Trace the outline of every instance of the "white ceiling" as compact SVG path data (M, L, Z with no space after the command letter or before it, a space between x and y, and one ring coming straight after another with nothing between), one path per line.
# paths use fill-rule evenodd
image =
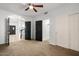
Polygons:
M57 8L55 7L62 5L59 3L40 3L38 4L43 4L44 7L42 8L36 8L38 12L37 13L32 10L28 9L30 10L26 11L25 12L25 8L29 7L28 6L26 2L26 6L24 3L0 3L0 10L1 8L9 11L12 12L25 16L33 16L31 17L43 14L45 12L50 12L52 9ZM35 4L36 4L36 3L35 2Z

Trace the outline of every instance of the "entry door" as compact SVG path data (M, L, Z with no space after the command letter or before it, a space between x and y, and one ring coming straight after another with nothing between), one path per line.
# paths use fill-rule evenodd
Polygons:
M38 41L42 41L42 21L36 21L36 40Z
M8 46L9 44L9 33L10 35L9 28L9 18L7 19L6 17L5 22L5 30L6 28L5 35L5 42Z
M31 40L31 22L25 22L25 40Z

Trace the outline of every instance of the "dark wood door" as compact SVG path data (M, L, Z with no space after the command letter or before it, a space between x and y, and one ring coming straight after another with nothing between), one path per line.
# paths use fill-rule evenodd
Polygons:
M31 40L31 22L25 22L25 39L27 40Z
M36 21L36 40L41 41L42 41L42 21Z

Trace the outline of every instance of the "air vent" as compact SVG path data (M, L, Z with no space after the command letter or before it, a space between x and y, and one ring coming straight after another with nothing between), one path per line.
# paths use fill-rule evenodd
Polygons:
M49 13L48 12L44 12L45 15Z

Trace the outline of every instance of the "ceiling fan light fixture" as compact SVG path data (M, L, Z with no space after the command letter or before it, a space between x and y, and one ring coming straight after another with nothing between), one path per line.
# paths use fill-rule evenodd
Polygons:
M33 9L33 6L31 5L28 7L31 9Z
M43 5L37 5L29 3L28 5L29 5L25 10L26 12L29 8L31 11L31 9L35 11L36 13L37 11L36 7L44 8L43 7Z

